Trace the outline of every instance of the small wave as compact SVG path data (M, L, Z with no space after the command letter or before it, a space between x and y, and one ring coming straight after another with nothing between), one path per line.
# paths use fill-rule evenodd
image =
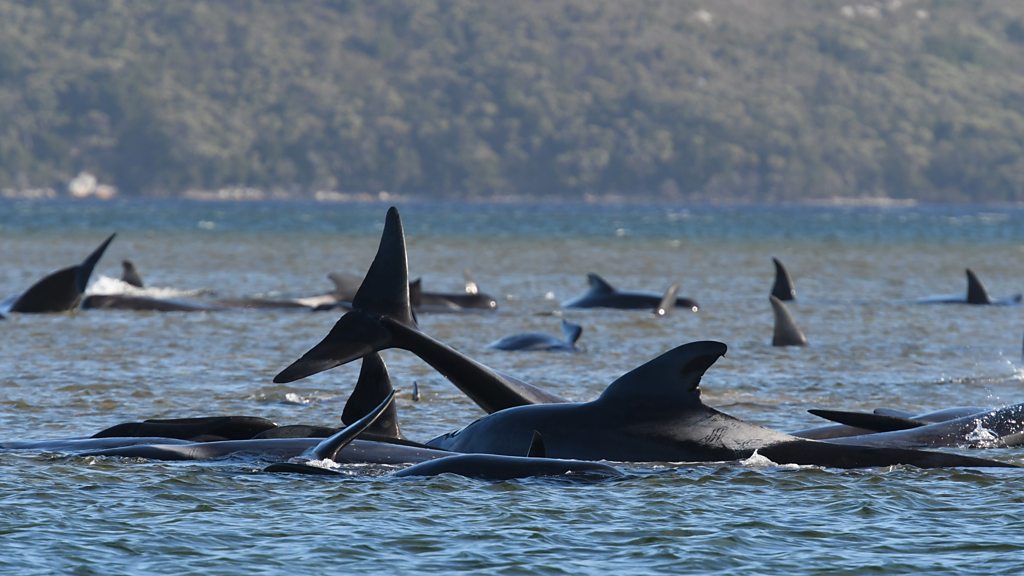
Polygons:
M773 468L796 469L802 468L802 466L797 464L779 464L762 455L756 450L751 456L738 462L741 466L753 468Z
M122 295L143 296L153 298L177 298L198 296L209 293L209 289L181 289L161 287L148 287L140 288L127 283L117 278L100 275L86 290L86 295Z

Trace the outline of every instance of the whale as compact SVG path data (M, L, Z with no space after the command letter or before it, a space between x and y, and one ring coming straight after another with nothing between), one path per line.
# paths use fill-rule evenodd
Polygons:
M144 283L133 262L124 258L122 261L122 274L120 279L127 284L139 288L144 288Z
M526 454L522 456L509 456L489 454L428 454L428 458L416 464L393 473L393 477L436 476L442 474L454 474L469 477L493 480L504 480L542 476L568 476L613 477L623 475L619 470L605 463L586 461L547 458L541 436L535 432ZM392 389L376 407L335 434L287 461L272 464L264 468L264 472L279 473L285 472L318 475L340 474L327 463L337 463L338 453L367 430L393 404L395 393Z
M465 286L464 293L431 292L423 290L420 277L409 282L410 300L414 310L419 313L489 311L497 310L498 304L496 298L480 291L478 285L472 278L468 270L464 270ZM332 273L328 276L334 283L340 301L350 302L357 291L362 281L361 277L344 273Z
M829 414L839 413L833 410L808 410L811 413L836 422L842 421L846 423L810 427L792 432L792 435L809 439L825 439L859 435L909 427L895 423L909 421L915 423L914 427L928 423L941 422L988 411L993 408L973 406L962 406L921 413L891 408L876 408L870 413L857 413L856 417L835 418ZM883 421L878 418L886 418L891 420ZM847 411L845 414L854 414Z
M84 297L81 307L86 310L118 310L168 312L205 312L225 310L225 307L194 301L190 301L177 299L159 298L149 296L129 294L91 294Z
M292 382L358 359L370 353L392 348L399 348L413 353L443 375L484 411L490 413L509 407L540 403L561 402L566 400L524 381L491 369L425 334L418 328L409 294L408 267L405 236L398 210L392 206L387 212L378 250L370 267L351 303L352 309L341 317L324 338L273 378L276 383Z
M802 330L798 327L787 307L779 298L773 294L768 297L772 307L774 318L774 325L772 342L772 346L780 347L789 346L806 346L808 342L806 337Z
M202 417L163 419L148 419L143 421L121 423L102 430L94 434L91 438L134 437L158 437L197 441L241 440L250 438L265 431L275 428L277 424L265 418L252 416L210 416Z
M550 351L573 352L577 350L576 344L582 333L582 327L576 324L571 323L563 319L561 323L563 335L561 338L540 332L526 332L509 335L490 343L487 347L495 350L516 351Z
M587 277L589 287L588 291L577 297L565 301L560 305L564 308L602 308L625 309L643 309L656 310L662 305L663 295L652 292L634 291L619 291L596 273L590 273ZM697 312L699 307L696 301L685 297L675 297L675 306Z
M928 297L917 300L918 304L960 304L983 305L1016 305L1021 303L1024 296L1020 293L997 299L992 298L986 288L971 269L967 267L966 271L967 283L967 291L965 295L953 295Z
M706 370L726 352L726 344L713 341L699 341L680 345L616 379L596 400L589 402L520 406L489 414L458 430L427 441L426 445L455 452L511 455L537 431L544 437L547 454L554 458L632 462L698 462L743 460L757 453L778 464L815 465L838 468L878 467L901 464L925 468L950 467L1014 467L1004 462L940 452L807 440L743 421L704 405L700 399L700 382Z
M80 303L94 268L117 233L111 235L104 241L84 260L79 264L57 270L38 281L24 292L12 299L8 311L20 313L53 313L64 312L76 309Z
M778 258L773 257L772 259L775 269L775 277L771 292L771 295L784 302L795 300L796 294L795 286L791 277L787 269Z
M1024 444L1024 404L1016 404L957 416L958 411L947 410L940 413L944 419L935 420L937 413L927 414L922 418L894 415L828 410L810 410L811 413L845 425L854 432L849 434L829 437L826 441L836 443L909 448L938 448L945 447L968 448L996 448L1015 447Z

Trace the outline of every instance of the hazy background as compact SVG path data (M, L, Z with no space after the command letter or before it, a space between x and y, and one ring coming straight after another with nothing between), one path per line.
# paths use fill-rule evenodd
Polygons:
M376 196L382 191L413 198L494 199L508 197L573 200L635 197L702 200L789 201L826 198L1006 202L1024 201L1024 3L1017 0L769 0L665 1L557 0L502 2L398 0L164 2L1 0L0 11L0 186L4 195L66 195L69 182L84 171L95 176L74 185L84 195L338 198L340 193Z

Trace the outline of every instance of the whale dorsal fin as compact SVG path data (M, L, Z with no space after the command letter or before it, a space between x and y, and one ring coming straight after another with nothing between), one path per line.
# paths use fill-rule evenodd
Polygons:
M94 268L110 243L115 238L116 233L111 235L84 260L80 264L62 269L52 273L35 283L19 297L11 307L11 311L29 313L40 313L68 311L78 306Z
M666 291L654 312L655 315L660 316L666 316L674 310L676 305L676 299L679 288L679 283L672 283Z
M574 347L581 335L583 330L581 326L576 324L571 323L563 319L562 322L562 330L565 340Z
M529 448L526 456L536 458L546 458L546 449L544 443L543 437L539 431L534 430Z
M122 261L122 271L121 280L129 285L141 288L145 287L143 281L135 266L132 261L126 259Z
M595 273L590 273L587 275L589 288L592 293L600 293L604 294L609 293L614 293L615 289L606 281L597 274Z
M410 304L414 309L422 305L422 278L417 278L409 283L409 290Z
M372 411L393 389L386 366L378 353L374 352L363 357L360 373L354 389L346 403L341 418L344 425L350 425ZM392 403L376 421L366 429L367 433L388 438L403 439L398 420L397 407Z
M376 316L387 316L411 326L415 326L410 300L407 256L404 232L399 214L395 207L390 207L387 213L385 223L377 253L369 269L352 301L353 308Z
M807 338L794 321L785 304L774 295L769 297L772 306L774 317L774 328L772 346L803 346L807 345Z
M465 294L475 295L479 294L479 288L468 269L463 269L464 283Z
M776 257L772 258L775 268L775 278L771 294L782 301L790 301L795 299L796 293L792 279L784 265Z
M338 452L350 443L374 423L392 403L394 398L394 391L392 390L381 403L359 419L321 442L304 454L304 457L310 460L334 460Z
M631 400L642 399L686 405L700 405L700 380L704 373L718 358L726 353L727 347L724 343L713 341L698 341L679 346L636 368L622 376L609 385L599 398L599 402Z
M903 417L870 413L815 409L809 409L808 412L814 415L837 423L878 432L884 432L916 428L928 424L928 422Z
M970 268L966 269L967 283L967 293L966 302L969 304L991 304L991 299L985 287Z
M356 275L348 273L332 272L327 275L328 279L334 284L335 288L334 292L340 299L347 300L351 300L354 296L362 282L362 279Z

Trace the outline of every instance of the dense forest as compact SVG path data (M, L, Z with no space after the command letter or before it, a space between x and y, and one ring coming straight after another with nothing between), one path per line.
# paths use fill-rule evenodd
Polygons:
M820 198L910 198L928 201L1024 202L1024 3L1019 0L634 0L521 0L505 2L450 0L230 0L149 2L125 0L0 0L0 189L52 188L64 193L71 178L86 170L127 196L177 196L188 190L249 187L302 197L319 191L390 192L416 198L579 198L608 196L729 201L795 201Z

